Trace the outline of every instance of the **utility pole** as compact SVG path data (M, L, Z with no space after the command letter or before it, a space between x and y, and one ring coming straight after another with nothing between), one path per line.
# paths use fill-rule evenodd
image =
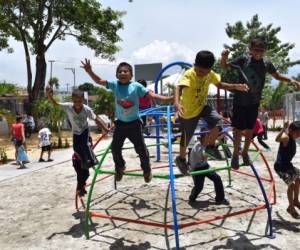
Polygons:
M52 78L52 71L53 63L56 61L54 60L48 60L49 63L50 61L50 81Z
M75 68L65 68L65 70L71 70L71 71L73 74L73 84L74 84L73 88L75 89L76 85L76 73Z
M68 92L68 91L69 87L68 89L69 83L65 84L67 85L67 94Z

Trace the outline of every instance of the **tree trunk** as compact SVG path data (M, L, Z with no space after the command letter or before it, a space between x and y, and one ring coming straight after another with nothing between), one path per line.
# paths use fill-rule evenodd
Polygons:
M29 98L30 104L32 104L37 100L44 95L45 82L46 76L46 72L47 66L45 58L45 54L43 51L36 56L36 70L34 84L32 90L29 94Z

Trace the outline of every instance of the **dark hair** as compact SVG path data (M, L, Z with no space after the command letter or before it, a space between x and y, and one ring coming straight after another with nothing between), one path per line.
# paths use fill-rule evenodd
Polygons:
M136 81L138 82L144 86L145 87L147 87L147 83L146 80L142 79Z
M300 129L300 121L296 121L292 122L289 126L289 130L294 131L299 131Z
M84 97L84 92L78 89L74 89L76 90L73 90L72 94L72 98L75 97L85 98Z
M215 58L213 53L209 51L201 51L197 53L195 60L195 66L199 66L208 69L212 68L215 62Z
M266 38L260 37L256 37L258 38L254 38L250 43L250 48L256 47L257 48L267 49L267 43L265 39Z
M23 117L21 115L17 115L16 118L16 122L20 122L21 121Z
M127 67L131 74L132 77L133 75L133 71L132 67L129 63L125 62L121 62L117 67L116 72L116 77L118 73L118 72L121 67Z

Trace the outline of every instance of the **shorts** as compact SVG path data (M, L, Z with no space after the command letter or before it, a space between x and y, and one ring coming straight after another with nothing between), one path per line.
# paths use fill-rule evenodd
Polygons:
M294 182L295 180L300 178L300 171L299 169L295 167L291 164L291 167L287 168L289 169L285 169L279 170L279 169L278 165L275 170L275 171L278 175L288 186Z
M52 145L50 144L51 145L43 146L41 148L42 152L46 151L50 151L52 149Z
M239 130L243 130L248 129L250 130L254 128L258 114L258 110L259 104L254 104L256 105L246 106L233 105L233 109L232 126L237 129Z
M207 127L210 129L215 128L217 124L222 118L218 113L209 106L205 105L202 111L198 116L188 119L186 119L179 117L181 134L181 138L180 145L186 148L192 138L197 126L200 119L200 118L204 120L207 124Z

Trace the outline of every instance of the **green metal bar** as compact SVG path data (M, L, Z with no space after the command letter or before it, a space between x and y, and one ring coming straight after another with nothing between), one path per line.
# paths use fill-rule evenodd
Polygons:
M227 150L225 149L229 149L228 145L224 143L221 144L222 147L226 162L227 166L231 165L229 163L229 161L227 155L225 151ZM228 175L228 183L229 181L228 186L231 187L232 185L231 170L231 168L229 168L227 169Z
M85 234L87 239L89 239L89 224L90 214L89 214L91 202L92 194L96 181L97 176L99 171L106 156L110 150L111 148L111 143L106 149L106 150L100 161L97 166L97 167L94 172L94 174L90 187L88 195L87 204L85 212Z

